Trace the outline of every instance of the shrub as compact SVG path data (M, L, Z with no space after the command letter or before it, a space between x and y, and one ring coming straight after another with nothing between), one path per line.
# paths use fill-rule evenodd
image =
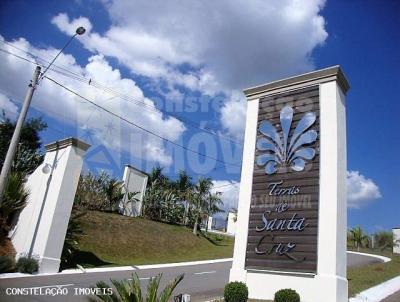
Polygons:
M80 218L86 214L86 212L82 211L73 210L71 214L70 218L65 237L61 258L60 271L66 268L75 267L79 263L76 263L76 255L79 250L78 245L80 237L84 233L81 227Z
M15 269L15 263L14 258L6 256L0 256L0 273L6 273L13 272Z
M300 302L300 297L298 293L295 290L291 289L283 289L281 290L280 290L275 293L274 302Z
M183 280L184 276L183 274L178 276L172 280L161 291L160 285L160 281L162 277L162 273L156 276L151 278L148 283L146 292L142 291L140 279L137 274L134 274L131 279L115 280L111 279L111 283L115 288L111 295L105 294L95 294L100 301L112 301L116 302L135 301L158 302L166 302L170 301L174 290L179 283ZM103 281L101 281L96 283L96 287L100 289L107 290L111 288L111 286ZM94 302L99 300L90 300Z
M227 302L243 302L247 301L248 297L248 289L245 283L235 281L237 282L231 282L226 285L224 289L224 300Z
M9 231L13 216L18 213L18 211L22 210L26 203L29 193L24 187L24 174L17 172L11 172L7 179L2 202L0 206L0 240L4 240L6 238Z
M96 210L110 212L117 212L120 201L124 198L123 187L123 182L111 177L107 173L103 171L99 175L95 175L89 172L88 174L81 175L79 180L74 203L74 207L79 209Z
M393 233L390 231L382 231L375 234L376 245L383 251L383 250L387 249L391 250L396 242L394 241L393 237Z
M33 273L37 272L39 267L37 259L33 258L25 257L20 257L17 262L16 264L16 268L18 272L23 273L33 274Z

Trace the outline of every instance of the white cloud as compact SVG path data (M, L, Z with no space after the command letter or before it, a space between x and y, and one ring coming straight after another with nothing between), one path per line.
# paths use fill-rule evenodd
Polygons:
M367 178L358 171L347 171L347 195L348 207L357 209L373 201L382 197L378 186L371 179Z
M69 35L74 35L77 28L81 26L82 26L86 29L86 33L90 32L92 28L92 24L91 23L87 18L83 17L81 17L77 18L70 22L69 17L65 14L59 14L51 20L52 24L56 25L57 27L62 28L65 33Z
M225 180L214 180L213 183L214 186L212 192L219 192L223 193L221 198L224 204L223 208L224 208L225 211L229 211L233 208L237 208L238 204L239 191L240 183L235 181ZM226 213L222 215L225 217Z
M17 117L18 112L18 108L8 97L3 94L0 93L0 110L1 112L2 110L1 115L3 115L3 112L7 118L14 119Z
M236 92L233 92L231 97L229 101L225 103L221 110L221 121L222 125L228 134L234 137L239 140L244 137L244 130L246 115L247 102L244 96Z
M46 79L44 79L36 90L32 103L34 108L70 125L76 126L83 136L86 128L92 130L92 137L96 143L101 143L116 151L127 151L133 156L157 162L163 165L169 165L173 162L171 156L167 154L162 140L158 138L145 133L96 108ZM158 134L172 141L177 141L182 135L185 130L184 125L176 119L164 116L155 106L152 100L145 97L142 91L133 80L122 77L118 69L112 67L104 57L100 55L91 56L85 66L80 66L72 55L62 53L57 60L57 65L77 74L101 83L130 98L127 102L114 95L90 86L86 82L82 83L49 70L48 75L100 105L132 122ZM28 71L34 71L34 65L7 54L0 52L0 58L2 65L0 72L0 87L15 101L21 102L32 75ZM26 50L48 60L55 56L58 50L50 48L46 49L39 49L34 47L26 40L22 38L12 42L13 45ZM17 51L4 43L4 48L12 52ZM4 39L0 35L0 41Z
M91 30L79 39L88 50L115 58L130 69L132 73L150 77L153 81L166 83L171 90L182 87L210 95L225 93L228 99L221 115L221 122L228 133L236 135L243 133L244 123L244 106L229 97L232 90L239 91L244 88L282 77L314 69L311 55L316 46L324 44L328 34L325 29L325 20L320 14L326 0L311 0L307 1L293 0L253 0L187 1L169 0L147 1L113 0L104 2L112 23L107 31L102 34L94 31L88 18L69 20L66 14L55 16L52 21L63 32L70 34L76 26L85 25ZM226 112L233 119L237 123L226 123Z

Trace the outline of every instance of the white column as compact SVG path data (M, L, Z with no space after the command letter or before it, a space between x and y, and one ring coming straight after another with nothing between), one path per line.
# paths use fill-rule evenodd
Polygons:
M247 108L246 126L244 143L241 178L239 196L237 222L234 248L233 261L232 267L230 271L230 281L239 281L246 282L246 273L245 266L246 250L248 230L249 213L251 200L252 188L252 184L254 165L255 144L257 133L257 124L259 103L259 99L255 99L247 102Z
M19 216L15 226L9 234L17 253L17 257L31 255L39 259L39 273L45 273L58 272L63 245L78 182L82 167L84 153L89 147L89 145L74 138L68 138L45 146L47 152L43 162L29 177L26 186L30 193L26 207L22 211Z
M211 215L209 218L208 216L207 226L207 230L212 230L213 221L213 217Z
M320 182L318 248L317 280L322 286L325 297L325 301L343 302L348 300L346 272L346 265L347 261L346 254L347 209L346 190L346 128L345 97L336 81L333 81L320 84Z
M393 253L398 254L400 254L400 228L394 228L392 229L393 235L394 244L393 249Z
M147 186L148 176L147 174L129 165L126 165L124 171L123 177L124 187L124 192L128 193L132 193L136 192L137 193L134 197L138 199L130 203L128 199L128 194L125 194L124 198L120 204L120 211L123 215L127 216L136 217L141 215L143 200Z

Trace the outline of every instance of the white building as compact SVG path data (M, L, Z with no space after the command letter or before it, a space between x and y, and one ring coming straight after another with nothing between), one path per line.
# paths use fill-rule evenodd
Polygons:
M227 228L226 232L231 235L235 235L236 231L236 227L237 215L238 214L231 212L228 213L227 222Z
M392 229L393 235L394 244L393 249L393 253L400 254L400 227L397 227Z

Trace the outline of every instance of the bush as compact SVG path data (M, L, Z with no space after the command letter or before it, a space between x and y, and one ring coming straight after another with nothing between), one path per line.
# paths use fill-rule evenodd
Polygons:
M20 257L17 262L16 264L16 268L18 272L23 273L33 274L33 273L37 272L39 267L37 259L33 258L25 257Z
M392 250L393 247L396 242L394 240L392 231L382 231L375 234L376 245L382 250L382 251L386 249Z
M29 193L24 187L24 174L17 172L11 172L7 179L2 202L0 206L0 241L5 239L7 235L10 230L11 223L13 218L19 211L23 209L26 203Z
M15 262L14 258L6 256L0 256L0 273L6 273L13 272L15 269Z
M76 262L76 255L79 250L78 245L80 237L83 233L81 226L80 220L82 216L86 215L86 212L82 211L73 210L71 214L69 222L66 233L62 252L61 256L60 271L67 268L76 267L77 263Z
M124 198L123 187L123 182L111 177L107 173L103 171L99 175L95 175L89 172L89 174L81 175L78 184L75 196L74 207L78 209L96 210L110 212L117 212L120 201Z
M224 291L224 300L227 302L243 302L247 301L248 297L248 289L245 283L241 282L230 282L225 286Z
M274 302L300 302L300 297L298 293L295 290L291 289L282 289L275 293Z

